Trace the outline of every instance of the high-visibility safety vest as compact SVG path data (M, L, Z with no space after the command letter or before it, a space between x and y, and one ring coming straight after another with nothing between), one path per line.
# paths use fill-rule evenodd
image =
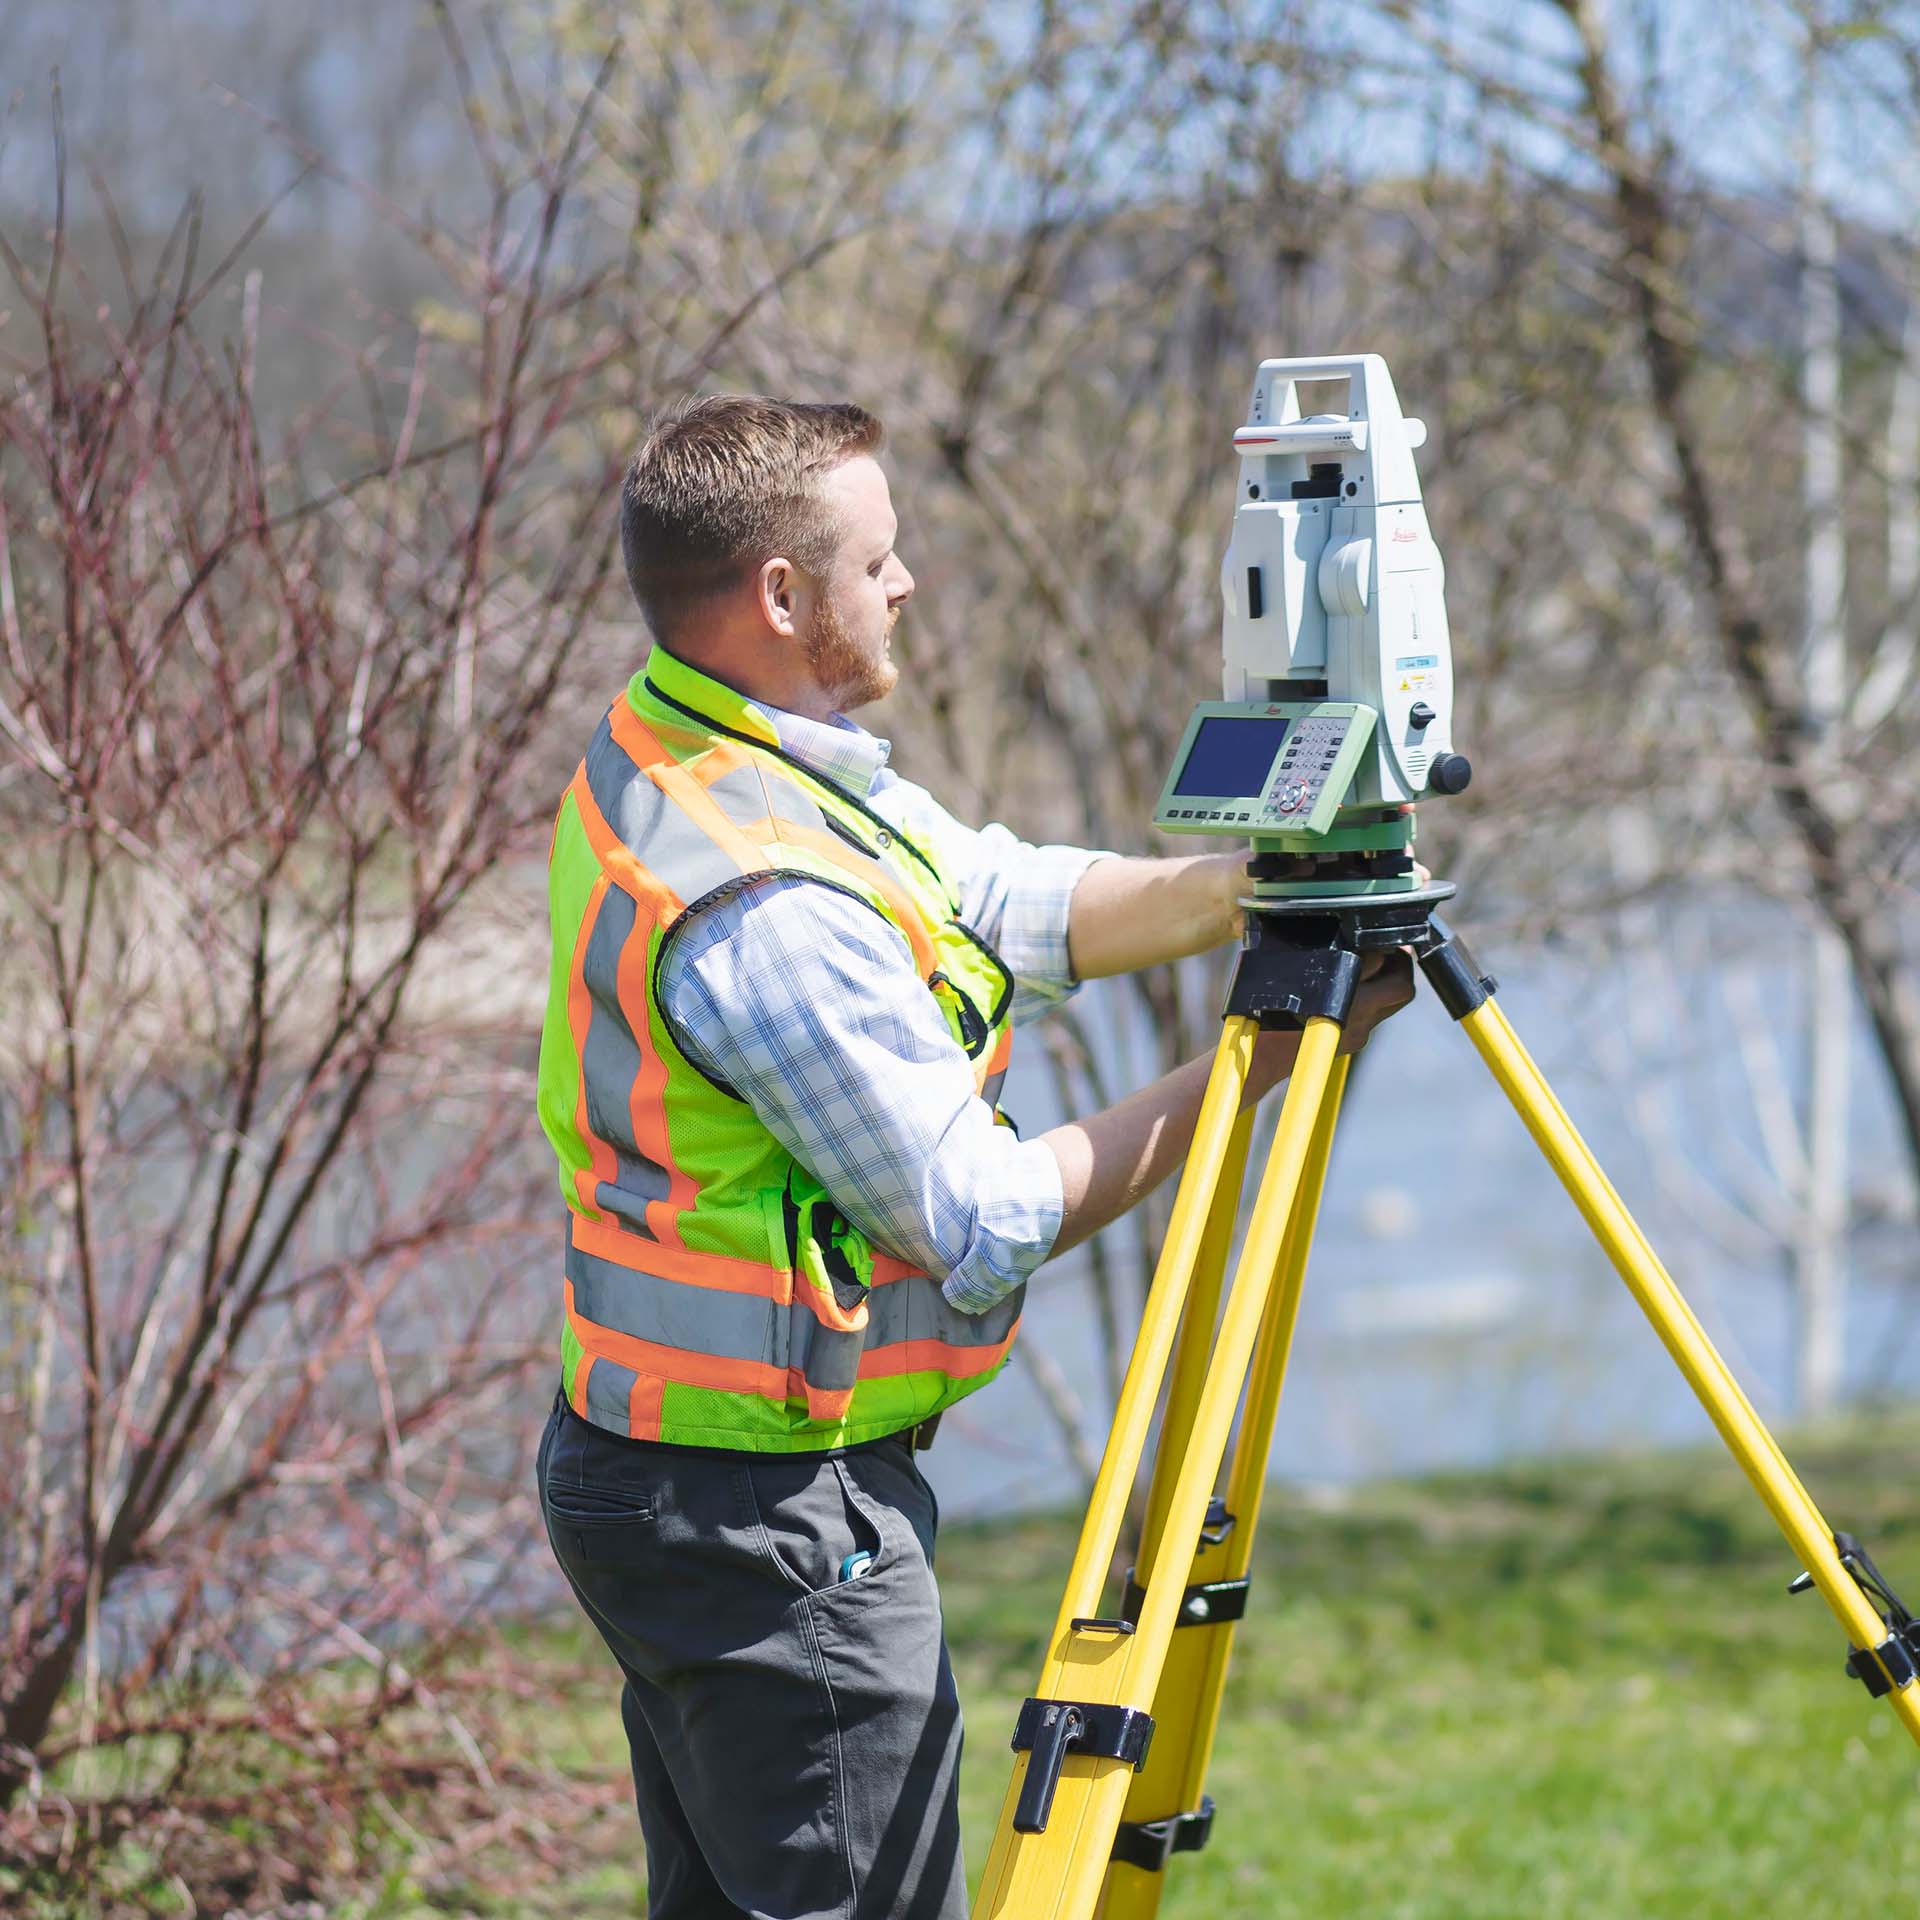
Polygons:
M911 1427L986 1383L1003 1363L1017 1331L1023 1288L978 1316L951 1307L936 1279L876 1249L738 1096L688 1059L658 997L663 959L699 913L759 876L794 875L852 896L899 931L989 1104L995 1104L1011 1046L1011 979L996 953L957 920L959 890L935 851L916 846L859 799L785 755L767 717L740 695L657 648L602 721L557 813L549 865L552 958L537 1100L569 1211L562 1348L563 1387L576 1412L619 1435L702 1446L791 1453L852 1444Z

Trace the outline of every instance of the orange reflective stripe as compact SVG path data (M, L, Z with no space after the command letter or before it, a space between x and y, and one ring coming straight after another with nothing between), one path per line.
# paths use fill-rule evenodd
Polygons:
M629 1394L629 1437L644 1440L659 1440L666 1381L660 1377L639 1373Z
M956 1345L934 1339L911 1340L873 1348L862 1355L857 1373L861 1379L890 1377L917 1371L937 1371L955 1378L971 1377L992 1368L1009 1350L1019 1329L1017 1320L1002 1341L984 1346Z
M790 1278L785 1271L750 1259L713 1254L653 1241L606 1221L587 1220L576 1214L572 1221L572 1242L580 1251L627 1268L691 1286L757 1296L783 1303L791 1298Z
M747 826L744 834L763 843L771 841L804 847L832 863L863 885L872 888L884 897L911 949L922 978L929 978L939 965L922 912L905 888L877 863L861 860L831 833L768 817Z
M729 773L751 763L751 754L731 742L723 741L718 745L700 754L696 765L689 765L688 770L703 787L710 786Z
M796 1274L794 1291L797 1297L803 1298L825 1330L842 1334L856 1334L864 1332L869 1324L867 1296L863 1293L851 1309L842 1308L832 1293L803 1275Z
M574 1392L570 1403L574 1411L583 1417L587 1417L587 1382L597 1357L590 1352L584 1352L577 1364L574 1379Z
M639 1374L654 1376L662 1381L731 1392L753 1393L779 1401L787 1397L789 1370L761 1362L722 1358L699 1352L656 1344L583 1319L575 1313L573 1284L563 1279L567 1317L584 1350L596 1353Z
M1002 1028L1001 1037L990 1056L975 1064L975 1077L976 1089L982 1089L994 1075L1006 1072L1010 1059L1013 1030L1010 1024Z
M796 1373L792 1378L803 1387L809 1418L821 1421L842 1421L851 1409L853 1388L830 1390L818 1388Z
M695 1205L700 1188L671 1152L665 1102L668 1066L660 1048L652 1042L649 981L651 930L644 916L637 914L617 966L616 989L619 1002L637 1044L638 1062L629 1098L629 1116L633 1139L640 1152L668 1174L668 1195L646 1202L647 1222L659 1242L676 1247L683 1245L678 1218Z
M664 1104L666 1065L650 1042L650 1024L646 1009L646 962L652 927L667 927L685 908L679 896L657 879L614 834L592 798L583 761L570 788L589 844L604 871L591 900L596 909L606 880L611 877L635 902L635 920L617 967L616 992L639 1048L640 1066L630 1098L630 1115L636 1147L649 1159L669 1171L670 1191L665 1199L648 1202L648 1223L663 1241L678 1242L677 1215L697 1198L698 1187L677 1167L669 1151ZM585 1090L583 1074L579 1111L584 1132ZM585 950L585 932L575 963ZM575 1032L576 1053L580 1045L580 1032ZM591 932L591 910L586 931Z
M624 691L614 702L607 717L614 740L637 766L645 770L669 760L684 765L702 786L709 786L752 759L750 754L733 741L707 733L677 716L651 722L642 719ZM693 744L689 760L681 761L662 743L660 732Z
M567 1004L568 1026L577 1059L584 1059L587 1033L592 1016L592 997L584 979L584 962L610 879L604 871L593 882L570 964ZM588 1164L575 1171L574 1184L582 1206L599 1218L598 1183L617 1177L618 1163L611 1146L594 1131L589 1120L585 1072L580 1073L574 1118L575 1129L588 1151Z
M570 786L588 842L604 870L634 899L639 915L649 916L664 929L684 910L684 901L651 873L615 835L595 804L588 786L583 761Z

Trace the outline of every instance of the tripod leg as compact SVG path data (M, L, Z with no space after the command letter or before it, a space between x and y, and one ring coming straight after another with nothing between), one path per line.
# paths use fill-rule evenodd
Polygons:
M1278 1278L1268 1297L1227 1478L1223 1513L1211 1513L1185 1575L1186 1593L1154 1696L1155 1736L1147 1761L1130 1788L1101 1907L1101 1920L1152 1920L1160 1905L1168 1857L1207 1844L1214 1804L1202 1793L1218 1720L1234 1629L1246 1606L1249 1570L1276 1417L1349 1062L1337 1058L1317 1119L1279 1262ZM1169 1502L1179 1456L1170 1451L1164 1425L1153 1478L1156 1495L1165 1482ZM1150 1533L1142 1547L1141 1564L1158 1570L1160 1540ZM1178 1565L1178 1542L1167 1542L1169 1576ZM1182 1342L1202 1332L1190 1314Z
M1086 1920L1094 1912L1134 1768L1144 1759L1153 1725L1148 1711L1184 1595L1186 1561L1150 1574L1137 1620L1092 1618L1117 1536L1125 1491L1142 1451L1155 1390L1171 1347L1173 1328L1197 1257L1213 1180L1225 1155L1235 1101L1221 1103L1196 1192L1184 1180L1162 1265L1169 1298L1153 1300L1126 1386L1037 1694L1024 1705L1015 1737L1016 1763L974 1912L1007 1920ZM1340 1028L1331 1018L1313 1018L1304 1032L1165 1522L1166 1541L1197 1539L1260 1326L1335 1060ZM1251 1024L1233 1017L1221 1044L1224 1054L1242 1033L1250 1053ZM1195 1148L1208 1128L1215 1087L1211 1084Z
M1920 1742L1920 1690L1904 1642L1888 1625L1841 1559L1836 1538L1571 1123L1490 993L1457 1018L1712 1419L1726 1443L1846 1632L1859 1662L1854 1669L1876 1694L1883 1692L1910 1734Z
M1139 1557L1141 1565L1153 1564L1164 1531L1166 1515L1207 1372L1218 1321L1219 1301L1239 1207L1255 1114L1251 1107L1239 1114L1209 1215L1172 1362L1171 1378L1157 1436Z

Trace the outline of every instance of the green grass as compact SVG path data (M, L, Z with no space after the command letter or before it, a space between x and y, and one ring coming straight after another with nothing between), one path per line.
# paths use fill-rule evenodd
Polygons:
M1785 1597L1793 1563L1769 1519L1722 1454L1586 1461L1380 1486L1309 1505L1276 1489L1261 1528L1249 1615L1239 1629L1209 1785L1220 1807L1210 1847L1169 1865L1166 1919L1651 1920L1913 1912L1920 1883L1920 1755L1889 1711L1841 1673L1842 1636L1819 1599ZM1009 1773L1007 1738L1018 1701L1033 1687L1076 1527L1061 1516L949 1528L941 1538L940 1571L968 1726L962 1810L976 1877ZM530 1890L475 1858L468 1877L421 1886L399 1856L384 1884L329 1910L354 1916L438 1914L632 1916L646 1911L640 1851L612 1679L515 1712L546 1766L608 1796L566 1851L572 1866ZM1920 1600L1920 1415L1797 1436L1787 1449L1832 1523L1860 1532L1895 1585ZM565 1621L525 1631L525 1655L547 1667L599 1658L588 1632Z
M1683 1920L1912 1911L1920 1884L1920 1756L1889 1710L1840 1672L1844 1640L1820 1599L1784 1595L1793 1567L1783 1542L1731 1463L1717 1452L1578 1462L1359 1489L1333 1506L1275 1495L1262 1522L1249 1615L1239 1628L1209 1784L1219 1806L1211 1846L1168 1867L1166 1920L1364 1916L1366 1920ZM1006 1739L1017 1703L1033 1686L1075 1533L1071 1517L952 1527L941 1537L940 1572L968 1727L962 1810L976 1880L1009 1773ZM1831 1522L1860 1533L1896 1586L1920 1602L1920 1420L1906 1415L1798 1438L1789 1452ZM643 1913L639 1876L602 1863L566 1904L580 1916ZM575 1725L570 1744L617 1763L619 1736L610 1693L597 1731Z
M1920 1756L1888 1709L1839 1672L1844 1640L1821 1600L1784 1596L1792 1565L1766 1514L1722 1455L1587 1462L1363 1490L1331 1512L1279 1501L1262 1524L1249 1616L1238 1631L1209 1785L1220 1807L1209 1848L1170 1863L1163 1915L1455 1920L1747 1916L1912 1911L1920 1876ZM1003 1733L1035 1670L1067 1544L1060 1529L1037 1524L956 1533L941 1548L950 1627L972 1730L965 1782L966 1830L980 1856L1008 1773ZM1799 1446L1797 1465L1833 1523L1859 1531L1895 1584L1920 1589L1920 1495L1911 1483L1918 1429L1907 1419L1878 1436L1865 1425Z

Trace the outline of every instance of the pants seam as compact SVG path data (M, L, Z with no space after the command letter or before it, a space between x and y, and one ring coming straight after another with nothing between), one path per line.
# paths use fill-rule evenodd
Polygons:
M811 1607L802 1605L798 1610L814 1670L827 1706L830 1727L831 1759L827 1813L845 1866L847 1881L845 1920L855 1920L858 1884L852 1849L850 1829L842 1814L846 1802L844 1741L827 1662Z
M749 1518L757 1552L769 1563L784 1585L791 1589L796 1599L809 1597L812 1591L775 1551L769 1531L762 1515L750 1469L745 1466L734 1468L737 1497L743 1501L743 1510Z

